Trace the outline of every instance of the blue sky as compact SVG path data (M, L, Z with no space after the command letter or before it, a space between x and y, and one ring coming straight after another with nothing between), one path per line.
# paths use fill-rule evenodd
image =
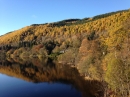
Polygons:
M8 32L20 29L20 28L31 25L32 24L38 24L45 23L54 22L66 19L75 18L79 18L81 19L87 17L93 17L93 16L105 13L121 10L128 9L130 8L130 0L0 0L0 35L2 35Z

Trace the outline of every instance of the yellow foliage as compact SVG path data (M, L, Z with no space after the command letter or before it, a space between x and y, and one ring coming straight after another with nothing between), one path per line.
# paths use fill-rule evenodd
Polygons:
M22 36L22 41L26 41L27 40L32 41L34 37L35 36L44 35L42 36L49 37L57 37L57 39L60 35L61 37L63 36L67 38L68 38L76 34L77 33L88 33L88 34L92 32L93 31L95 31L97 35L98 33L100 36L101 32L102 32L106 30L106 31L111 32L111 29L114 30L113 28L117 29L121 27L120 26L129 16L130 18L130 11L120 11L122 12L118 12L111 15L106 16L103 18L96 19L92 18L93 19L88 19L86 22L84 19L84 23L74 24L77 22L71 23L73 24L68 26L64 25L66 26L62 26L56 27L58 26L52 26L52 24L48 24L32 26L28 26L18 30L11 32L0 37L1 41L0 40L0 44L8 44L19 41ZM90 22L87 22L88 21Z

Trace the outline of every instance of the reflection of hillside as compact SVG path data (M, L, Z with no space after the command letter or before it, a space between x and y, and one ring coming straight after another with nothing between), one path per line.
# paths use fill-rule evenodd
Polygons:
M32 62L25 62L24 66L21 62L19 64L16 59L13 61L17 61L17 63L13 63L6 61L1 62L0 65L0 73L1 73L18 78L28 81L35 82L35 83L42 82L62 82L66 84L71 84L75 87L81 91L84 96L85 97L87 96L92 97L89 95L98 95L102 90L100 90L102 85L101 84L100 82L94 81L86 81L83 79L75 68L70 68L69 66L65 66L60 64L55 64L49 61L45 61L41 61L37 59L33 59ZM102 97L101 94L99 97ZM91 96L94 97L96 97L95 96ZM46 62L46 64L44 63ZM97 97L99 96L96 96Z

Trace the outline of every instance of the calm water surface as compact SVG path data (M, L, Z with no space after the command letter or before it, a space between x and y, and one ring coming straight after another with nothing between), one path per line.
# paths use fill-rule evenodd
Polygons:
M74 88L71 84L65 84L58 82L50 83L46 82L40 83L35 83L23 81L23 80L12 77L2 74L0 74L0 97L82 97L80 92Z
M46 60L32 59L31 61L29 60L24 60L16 58L17 59L12 59L4 60L0 61L0 97L96 97L92 95L94 95L94 92L98 91L97 86L96 87L97 83L99 85L101 83L94 82L91 84L90 85L90 81L85 81L83 77L81 77L77 70L78 69L72 68L70 66L59 64L55 64L51 61L50 60Z

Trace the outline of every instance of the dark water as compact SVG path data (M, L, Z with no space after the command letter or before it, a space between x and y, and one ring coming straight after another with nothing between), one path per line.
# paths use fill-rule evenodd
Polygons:
M70 84L64 84L59 82L49 83L48 82L38 83L27 82L23 80L12 77L7 76L2 74L0 74L0 97L81 97L81 93L77 90Z
M45 59L40 60L38 59L21 59L18 58L14 59L9 59L0 61L0 97L96 97L95 95L96 94L97 95L97 90L98 92L101 85L101 83L96 81L87 81L82 77L80 75L76 69L66 65L58 64L54 64L51 60ZM101 94L103 93L99 93L101 95L97 97L102 97Z

